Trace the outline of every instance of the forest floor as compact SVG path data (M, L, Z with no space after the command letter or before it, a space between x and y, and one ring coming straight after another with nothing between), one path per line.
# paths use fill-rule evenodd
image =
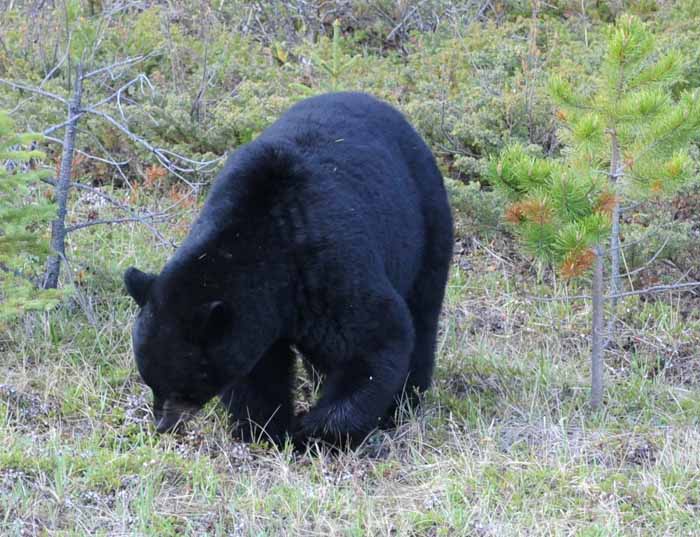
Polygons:
M699 535L700 529L700 308L696 299L674 295L627 299L621 304L620 335L607 357L605 406L595 414L588 409L589 304L584 301L537 300L545 295L563 298L575 291L560 283L537 284L539 274L520 257L508 253L507 242L464 239L457 247L440 332L435 383L419 412L402 416L396 430L376 432L359 450L334 454L281 452L264 444L246 446L230 439L219 407L211 403L182 435L154 435L149 409L150 393L138 377L130 347L130 327L136 309L122 287L121 274L129 264L156 270L170 253L139 226L94 227L74 237L72 247L83 256L72 268L75 300L51 313L28 317L0 335L0 535L407 535L530 536ZM175 228L161 227L180 238L187 229L187 218Z

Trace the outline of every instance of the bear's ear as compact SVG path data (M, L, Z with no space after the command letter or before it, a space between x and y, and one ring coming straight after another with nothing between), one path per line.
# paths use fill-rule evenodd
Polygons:
M133 267L129 267L124 274L124 280L127 291L140 307L144 306L147 300L149 291L151 286L156 279L156 275L145 273Z
M222 301L218 300L199 305L194 311L193 326L193 330L199 339L206 341L214 341L219 339L226 334L229 329L232 318L232 312L230 306Z

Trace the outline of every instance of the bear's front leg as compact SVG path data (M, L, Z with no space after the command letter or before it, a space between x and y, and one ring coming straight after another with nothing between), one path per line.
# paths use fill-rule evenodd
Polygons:
M300 446L315 438L335 444L345 444L354 445L361 441L385 419L395 396L400 390L407 377L414 340L413 324L406 304L398 295L394 294L390 297L372 301L372 307L365 307L362 314L351 319L342 336L352 348L350 358L342 361L324 380L321 399L307 414L299 418L294 437L295 445Z
M234 434L246 442L259 441L269 441L277 445L283 445L290 430L293 413L292 388L295 356L288 342L279 341L270 348L247 376L228 386L220 395L223 404L228 411L230 418L235 424Z

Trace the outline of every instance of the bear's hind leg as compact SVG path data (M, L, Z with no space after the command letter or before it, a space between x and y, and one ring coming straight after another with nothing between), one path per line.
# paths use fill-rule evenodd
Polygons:
M415 405L419 394L425 392L430 386L434 368L439 316L440 316L442 296L439 291L433 290L434 293L439 295L428 301L419 302L410 306L413 318L416 335L415 345L411 357L409 374L404 387L404 391L410 403Z
M415 332L415 344L411 357L408 377L399 398L405 397L412 406L418 403L420 393L424 392L430 387L434 368L439 319L448 278L453 245L449 222L444 222L438 229L443 231L429 230L430 239L422 267L407 301L413 320Z
M248 375L229 386L221 393L220 397L232 420L237 422L234 434L246 442L267 440L279 445L283 444L290 428L293 415L292 386L294 371L295 356L288 342L278 341L269 349Z

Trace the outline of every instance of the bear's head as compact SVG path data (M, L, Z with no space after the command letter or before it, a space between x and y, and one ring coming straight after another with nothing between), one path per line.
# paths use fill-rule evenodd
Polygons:
M231 308L223 301L211 301L201 304L193 304L184 311L172 303L158 287L159 276L146 273L132 267L125 272L124 279L127 291L140 307L132 332L132 341L136 363L141 376L153 393L153 410L157 432L171 431L194 415L205 403L222 391L231 380L230 360L225 359L233 354L231 329L232 315Z

